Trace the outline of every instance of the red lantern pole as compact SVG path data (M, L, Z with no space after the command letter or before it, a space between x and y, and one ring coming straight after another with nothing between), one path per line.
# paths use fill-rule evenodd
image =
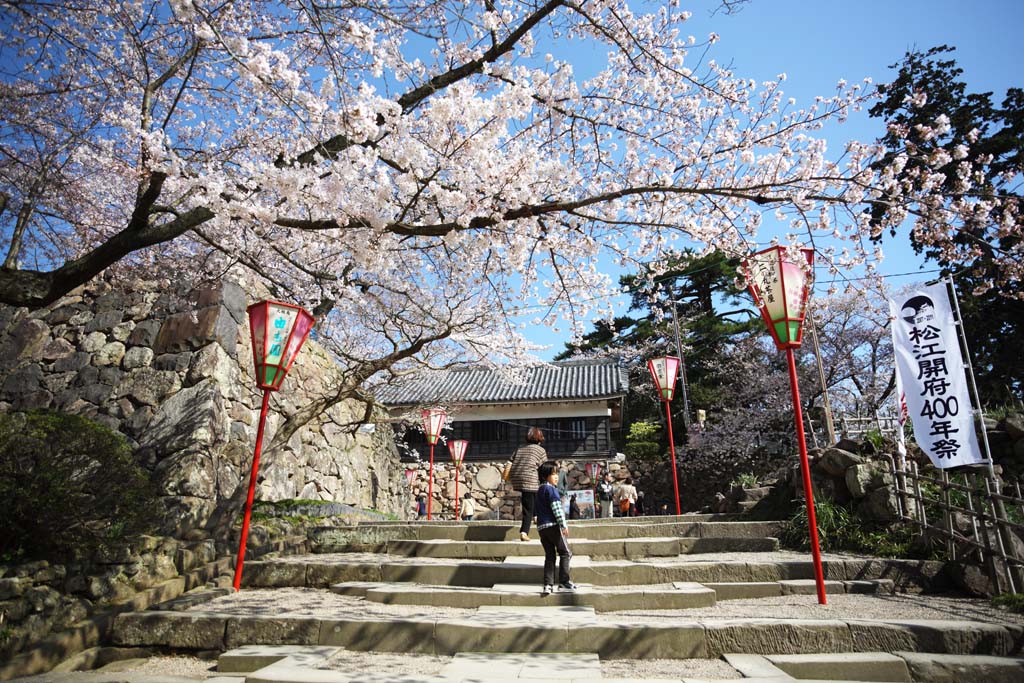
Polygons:
M670 443L670 447L673 481L677 516L681 514L681 507L678 482L673 432L669 401L665 400L663 401L665 408Z
M811 544L818 600L821 605L826 605L826 596L820 552L809 464L809 459L806 445L797 379L797 373L793 348L786 348L789 371L791 391L793 399L795 421L800 455L803 485L807 510L809 533Z
M432 519L432 495L434 476L433 477L434 451L435 445L432 441L430 445L429 475L428 490L427 519L428 521Z
M261 409L255 446L254 455L250 476L248 492L238 553L233 582L234 591L239 591L243 567L246 545L254 497L255 486L257 481L259 462L271 390L265 388Z

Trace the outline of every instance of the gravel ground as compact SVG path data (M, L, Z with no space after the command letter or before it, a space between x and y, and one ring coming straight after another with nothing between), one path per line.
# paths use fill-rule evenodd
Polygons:
M429 676L438 675L444 667L452 661L452 657L390 653L381 653L341 650L323 662L316 668L355 673L371 672L386 673L392 675L416 675Z
M629 611L613 613L616 619L633 622L674 621L707 618L742 618L870 620L932 620L973 621L1004 624L1024 624L1024 616L996 608L987 600L947 596L902 594L884 595L837 594L827 596L827 605L818 605L816 595L793 595L754 599L721 601L714 607L666 611Z
M603 678L636 679L654 678L677 680L681 678L724 679L732 679L741 678L740 673L723 660L703 659L681 659L677 660L663 659L637 660L601 660L601 670Z
M796 595L754 599L721 601L714 607L679 610L656 610L597 613L597 622L638 622L691 620L703 618L756 618L904 620L966 620L983 622L1024 624L1024 616L993 607L987 600L947 596L901 594L892 595L828 595L828 605L819 606L815 595ZM303 588L279 588L275 589L252 589L224 596L194 607L193 611L222 612L238 615L272 614L280 616L340 617L372 619L389 616L433 618L474 617L476 609L382 604L351 596L338 595L326 590Z
M156 676L177 676L193 678L199 680L218 675L216 671L216 661L183 656L158 656L143 660L132 660L115 664L117 671L135 673Z

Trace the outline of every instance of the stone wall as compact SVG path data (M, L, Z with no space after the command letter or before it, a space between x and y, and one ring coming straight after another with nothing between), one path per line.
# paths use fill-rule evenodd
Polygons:
M0 660L7 660L23 649L38 642L51 633L80 622L102 607L131 600L138 594L215 561L216 553L213 540L190 542L144 535L114 554L99 557L88 566L68 566L39 561L4 567L0 567L0 612L3 616L4 639L0 639ZM227 570L231 564L225 561L221 570Z
M475 520L500 519L520 519L519 494L513 490L509 484L501 480L501 472L505 462L488 463L465 463L461 469L458 495L460 499L468 492L472 495L476 505ZM451 462L435 461L433 490L434 498L430 515L435 519L454 519L455 507L455 469ZM427 496L429 488L429 467L426 462L405 465L414 473L407 492L407 507L411 515L415 513L416 501L420 495ZM579 490L593 488L595 482L585 473L585 463L565 460L560 462L567 474L567 485L570 490ZM611 467L614 476L624 479L629 475L629 470L622 465L612 462ZM602 462L602 472L606 471L606 465Z
M46 308L33 311L0 306L0 411L46 408L84 415L125 434L140 461L158 482L167 511L165 531L180 537L200 538L214 528L230 528L245 493L254 445L261 397L254 383L245 293L231 281L181 292L170 292L153 282L136 282L125 292L99 280L77 290ZM276 500L299 497L342 502L404 517L408 514L408 492L390 429L383 427L368 435L348 427L362 412L362 406L341 402L307 424L282 447L264 454L257 499ZM264 446L268 445L285 417L314 398L329 393L340 372L323 349L311 340L305 345L280 392L273 393Z

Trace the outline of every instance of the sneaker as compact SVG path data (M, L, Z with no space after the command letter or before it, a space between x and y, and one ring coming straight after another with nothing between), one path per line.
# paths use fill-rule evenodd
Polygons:
M520 535L520 540L523 542L528 542L530 539L528 535L528 534L521 532Z
M574 592L578 589L578 585L571 581L567 581L559 584L560 591Z
M553 586L549 585L544 585L542 590L541 597L545 597L553 593Z

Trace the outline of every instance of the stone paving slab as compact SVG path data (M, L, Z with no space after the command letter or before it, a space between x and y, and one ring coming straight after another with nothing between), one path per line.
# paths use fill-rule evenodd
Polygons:
M644 609L686 609L715 606L716 592L695 582L677 582L673 584L631 587L620 589L581 584L576 591L563 591L557 588L553 594L543 596L539 584L497 584L491 588L436 586L423 586L416 584L357 583L332 585L331 591L346 595L362 595L368 600L385 604L464 608L474 608L486 606L542 607L553 605L572 605L589 606L603 612Z
M1024 635L1019 627L972 622L767 619L700 619L662 623L622 622L606 617L596 621L594 610L580 607L523 608L495 606L478 610L472 617L458 618L407 617L391 618L305 619L303 628L293 626L298 617L288 617L284 630L275 627L280 618L163 612L122 614L114 624L114 642L123 646L161 646L184 649L223 649L242 632L262 634L269 644L306 644L316 632L316 645L345 647L349 649L450 655L460 652L555 652L596 653L610 658L656 658L719 657L725 653L772 654L810 654L836 652L921 651L941 653L1005 655L1020 652Z
M978 655L969 656L910 652L895 652L894 654L906 662L914 679L931 683L1019 683L1024 680L1024 658L1016 657L998 657Z
M316 647L293 645L255 645L251 644L234 648L222 653L218 659L217 669L219 673L249 673L263 668L287 658L302 655L307 663L312 659L316 661L327 658L336 652L338 648L332 647Z
M870 653L845 653L798 655L767 655L766 659L776 667L798 679L823 679L844 678L850 680L861 680L885 683L912 683L911 674L906 662L900 657L885 652L872 652Z
M491 678L496 677L519 679L550 680L601 679L600 658L595 654L528 654L460 653L441 671L441 676L458 680Z
M310 560L247 563L243 584L247 587L309 587L324 588L337 583L360 582L406 582L432 585L489 586L501 583L536 583L543 559L539 557L512 557L503 562L439 559L419 561L382 556L378 559L346 559L343 555L327 561ZM740 559L722 560L678 561L674 558L658 558L647 561L597 561L584 556L574 556L573 561L573 577L575 581L610 586L689 581L703 583L755 583L814 579L813 563L808 560L753 561ZM895 586L928 586L939 571L939 563L898 560L875 561L838 559L822 562L826 580L837 581L891 580Z

